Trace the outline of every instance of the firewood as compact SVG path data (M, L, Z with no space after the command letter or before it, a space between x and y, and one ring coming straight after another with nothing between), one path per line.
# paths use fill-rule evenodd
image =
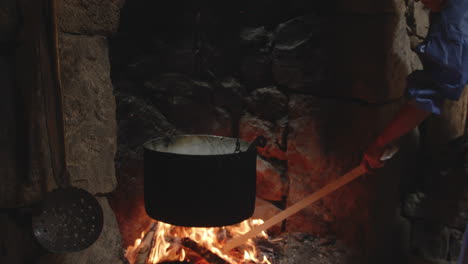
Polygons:
M153 245L153 241L155 236L155 230L157 225L156 223L152 223L148 232L142 240L139 247L137 249L138 254L136 260L135 264L146 264Z
M163 238L166 242L171 243L171 245L175 247L179 247L185 251L185 261L187 262L179 262L182 263L186 263L207 264L211 264L206 261L201 255L190 248L183 245L182 244L182 238L167 235ZM162 264L164 263L160 263L158 264Z
M151 251L152 243L157 225L156 221L150 225L140 243L136 248L131 249L131 251L126 253L126 257L130 263L131 264L146 264L147 258L148 258Z
M226 261L205 247L201 245L189 238L183 238L181 241L182 246L192 251L197 254L207 262L211 264L230 264L230 263Z

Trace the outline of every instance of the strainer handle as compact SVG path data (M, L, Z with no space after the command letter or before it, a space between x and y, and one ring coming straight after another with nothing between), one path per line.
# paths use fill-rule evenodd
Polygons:
M49 1L50 4L52 32L48 32L50 41L52 44L50 49L38 49L46 52L40 52L40 59L46 61L50 58L52 58L49 69L44 69L39 72L47 76L42 76L43 81L46 123L53 175L56 183L59 187L65 187L69 185L69 173L66 164L66 155L64 129L63 107L62 96L62 89L60 67L59 47L57 17L57 6L56 1Z

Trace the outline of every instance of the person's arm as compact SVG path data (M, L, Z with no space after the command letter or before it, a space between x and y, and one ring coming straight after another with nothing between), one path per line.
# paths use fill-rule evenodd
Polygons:
M372 168L378 168L383 166L383 162L381 158L388 145L396 140L416 127L431 114L431 112L427 112L410 101L405 104L396 115L394 118L373 143L369 146L365 152L363 161L366 166Z
M390 123L372 144L367 149L364 154L363 163L369 170L373 168L381 168L384 164L381 158L388 146L394 141L410 131L417 126L433 112L436 113L439 111L438 100L432 95L427 96L425 93L418 93L419 86L427 90L433 90L433 84L426 81L427 77L420 71L412 73L413 77L408 79L410 86L416 86L409 88L418 88L408 90L415 90L413 95L410 97L421 97L415 101L409 101L404 105ZM433 12L440 12L444 7L448 0L421 0L422 3ZM417 2L420 0L414 0Z
M376 143L381 146L386 146L403 135L407 133L416 127L432 113L428 112L417 106L411 101L409 101L403 106L394 118L377 139Z

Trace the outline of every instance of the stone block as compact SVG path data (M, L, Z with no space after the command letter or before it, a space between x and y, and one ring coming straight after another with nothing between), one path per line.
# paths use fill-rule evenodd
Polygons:
M277 84L293 90L306 91L315 91L319 84L323 83L331 79L331 63L330 59L333 55L332 51L326 49L325 43L330 34L326 34L332 30L328 19L314 15L305 15L307 16L298 17L280 24L277 29L274 48L272 53L273 57L272 68L273 76Z
M246 99L247 104L247 108L249 111L262 119L271 121L273 122L287 115L288 102L288 98L285 94L280 91L275 87L264 87L266 88L255 89Z
M214 102L215 106L225 109L234 116L236 117L240 115L242 111L243 106L243 102L245 94L245 88L237 79L230 77L221 80L219 84L215 86L213 95L214 97Z
M242 48L251 53L254 52L268 52L271 47L273 39L273 33L269 31L264 27L246 27L241 30L240 35L240 44Z
M61 1L58 1L58 11L59 27L62 32L77 34L92 35L101 35L106 36L116 32L119 26L120 10L124 4L124 0L65 0Z
M410 2L414 4L412 16L413 16L415 25L415 32L414 32L418 37L422 37L424 38L427 34L429 30L430 21L429 20L430 10L424 6L421 2Z
M246 112L241 118L239 122L239 137L250 142L252 142L258 136L262 135L268 140L267 145L263 148L257 148L259 154L265 157L273 158L281 160L286 160L286 143L287 119L286 117L276 121L275 123L269 121L263 120L256 116Z
M258 156L257 161L257 196L263 199L273 201L281 201L285 193L285 184L283 178L285 172L285 168L279 164L274 164Z
M240 77L243 83L251 90L255 88L262 87L273 84L272 67L272 59L270 54L256 53L258 54L254 54L243 56L240 61Z
M102 37L79 36L75 35L63 34L60 39L60 47L64 113L67 162L71 177L72 185L86 189L92 193L107 193L112 191L116 186L114 163L114 158L116 150L116 139L115 100L113 94L113 89L110 77L110 66L108 56L106 39Z

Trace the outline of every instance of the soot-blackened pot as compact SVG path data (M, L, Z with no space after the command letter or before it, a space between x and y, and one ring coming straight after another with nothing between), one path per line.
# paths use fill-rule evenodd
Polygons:
M256 184L256 160L257 152L254 146L258 143L258 139L251 145L247 141L239 140L239 151L235 151L237 139L224 137L204 135L179 135L177 136L154 139L144 144L144 197L147 214L154 219L171 224L180 226L201 227L224 226L238 223L252 216L255 204ZM264 141L258 145L265 145Z

